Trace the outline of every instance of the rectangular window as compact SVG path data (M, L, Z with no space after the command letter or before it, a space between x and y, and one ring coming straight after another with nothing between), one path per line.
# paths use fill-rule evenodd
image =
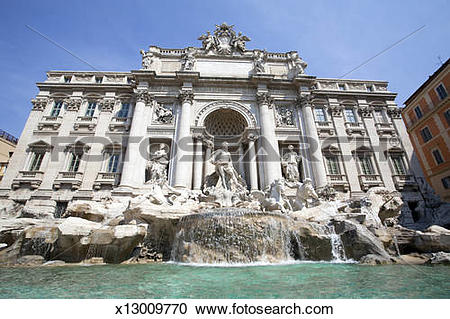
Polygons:
M338 84L338 86L339 90L344 91L346 90L345 85L343 84Z
M102 83L102 77L95 77L95 82L98 84Z
M374 111L375 121L378 123L387 123L386 118L383 111L381 110L376 110Z
M128 116L130 104L128 103L122 103L121 109L119 111L117 115L117 117L122 118L126 118Z
M432 151L433 156L435 160L438 165L444 162L441 154L439 150L437 149L436 149Z
M120 155L118 154L111 154L108 160L107 172L113 173L117 172Z
M423 139L424 142L427 142L432 139L432 135L428 127L426 127L421 130L421 135Z
M70 83L71 81L71 76L64 76L64 82L66 83Z
M345 117L347 122L355 123L357 122L356 119L353 109L345 109Z
M340 170L338 158L339 157L335 156L330 155L325 157L328 171L328 174L333 175L338 175L340 174Z
M324 108L315 108L316 121L321 122L326 122L326 118Z
M55 117L59 116L61 110L63 105L63 101L56 101L54 104L53 108L51 112L50 116Z
M94 102L89 102L86 110L85 116L88 117L93 117L93 116L95 112L96 107L96 103Z
M445 189L449 189L450 187L450 176L448 176L446 177L441 180L443 185Z
M449 109L445 111L444 114L447 124L448 125L450 126L450 109Z
M414 111L418 119L422 118L423 116L423 114L420 107L418 106L414 108Z
M391 160L392 158L392 162L394 169L394 171L396 175L404 175L406 174L406 170L405 165L403 160L403 156L399 155L392 155Z
M436 91L438 95L441 100L445 99L447 96L448 95L446 90L444 86L442 85L444 84L440 84L436 89Z
M373 86L372 85L368 85L366 86L367 92L373 92Z
M29 169L31 171L37 171L40 169L41 165L44 155L44 153L40 152L35 152L32 154L32 158L31 163Z
M359 156L358 156L360 164L362 174L365 175L374 175L375 173L374 169L372 164L371 157L366 155L361 155Z
M70 172L76 172L78 171L81 159L81 154L71 153L70 158L70 160L68 170Z

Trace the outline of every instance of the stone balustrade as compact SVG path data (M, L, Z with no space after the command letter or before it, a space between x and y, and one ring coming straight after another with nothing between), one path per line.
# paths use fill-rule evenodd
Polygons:
M44 174L44 172L40 171L19 171L19 172L18 176L14 179L13 180L11 185L13 189L16 189L22 187L20 186L28 185L33 189L37 188L41 185Z
M58 173L58 175L54 182L53 186L56 190L57 189L61 188L62 185L66 185L70 187L72 189L78 189L81 185L83 177L83 173L82 172L62 171Z
M376 174L361 174L360 176L359 174L359 179L361 187L364 191L367 191L370 187L379 186L384 186L380 175Z

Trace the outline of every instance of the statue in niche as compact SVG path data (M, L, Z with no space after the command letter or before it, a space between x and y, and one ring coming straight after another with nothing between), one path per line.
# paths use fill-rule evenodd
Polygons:
M154 121L158 123L165 124L169 124L173 123L174 118L173 111L170 107L166 107L162 105L158 104L155 109L155 117Z
M229 152L228 147L229 144L226 142L222 142L222 148L217 150L211 154L211 159L212 163L215 167L215 174L217 174L221 187L226 190L232 190L237 187L246 187L242 179L237 172L234 167L232 163L231 153Z
M287 107L281 107L276 109L276 125L279 126L294 126L293 114L292 110Z
M205 52L206 53L214 49L215 45L215 40L213 36L211 35L209 31L207 31L206 35L202 35L197 39L202 41L202 45Z
M228 143L224 142L221 149L219 149L212 153L209 161L213 164L215 169L213 173L207 176L204 184L203 191L206 196L203 201L212 202L221 207L232 207L248 200L248 193L245 182L235 169L233 166L232 161L231 154L228 149Z
M186 53L183 54L182 59L182 71L191 71L194 69L195 61L196 63L195 54L196 53L195 49L193 49L189 48Z
M304 74L304 70L307 66L307 63L300 58L297 52L292 52L288 54L288 57L292 63L295 74L294 76L296 76L299 74Z
M148 177L146 180L146 184L153 183L159 184L166 183L167 179L167 167L169 163L168 146L167 144L161 143L159 146L159 150L155 151L151 156L151 160L147 163L146 172Z
M260 74L265 73L265 66L267 59L267 54L266 50L262 51L258 50L255 50L253 56L254 71L256 74Z
M140 52L142 56L142 69L147 70L151 69L152 64L154 59L153 60L154 55L152 52L148 51L140 50Z
M289 182L298 182L300 178L299 169L298 170L299 163L301 159L299 155L294 151L294 146L289 144L288 149L290 151L283 155L282 162L283 171L285 176L285 179Z

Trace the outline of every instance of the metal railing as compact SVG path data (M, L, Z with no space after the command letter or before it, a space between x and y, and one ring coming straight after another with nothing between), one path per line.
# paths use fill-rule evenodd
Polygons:
M19 139L5 131L0 129L0 138L1 138L10 142L14 144L17 144Z

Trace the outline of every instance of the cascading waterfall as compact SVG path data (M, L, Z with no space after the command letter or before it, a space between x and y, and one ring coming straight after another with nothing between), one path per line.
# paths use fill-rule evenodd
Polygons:
M32 234L28 237L25 231L24 234L24 240L22 244L20 254L23 255L33 254L34 255L40 255L47 259L51 258L51 256L54 250L55 233L45 227L41 227L34 230Z
M54 248L53 244L46 241L46 238L35 238L27 240L22 246L21 249L22 253L25 252L33 253L35 255L40 255L47 259L49 259Z
M333 260L336 261L346 261L347 259L345 253L344 247L341 239L339 235L335 233L335 229L333 225L329 225L328 228L330 241L331 245Z
M222 209L211 209L199 214L189 215L182 218L179 223L171 254L171 260L176 262L197 263L241 263L264 262L276 262L292 260L297 256L304 256L301 244L297 236L296 248L292 244L292 233L289 228L290 218L280 213L265 213L253 210L234 208L224 208Z

